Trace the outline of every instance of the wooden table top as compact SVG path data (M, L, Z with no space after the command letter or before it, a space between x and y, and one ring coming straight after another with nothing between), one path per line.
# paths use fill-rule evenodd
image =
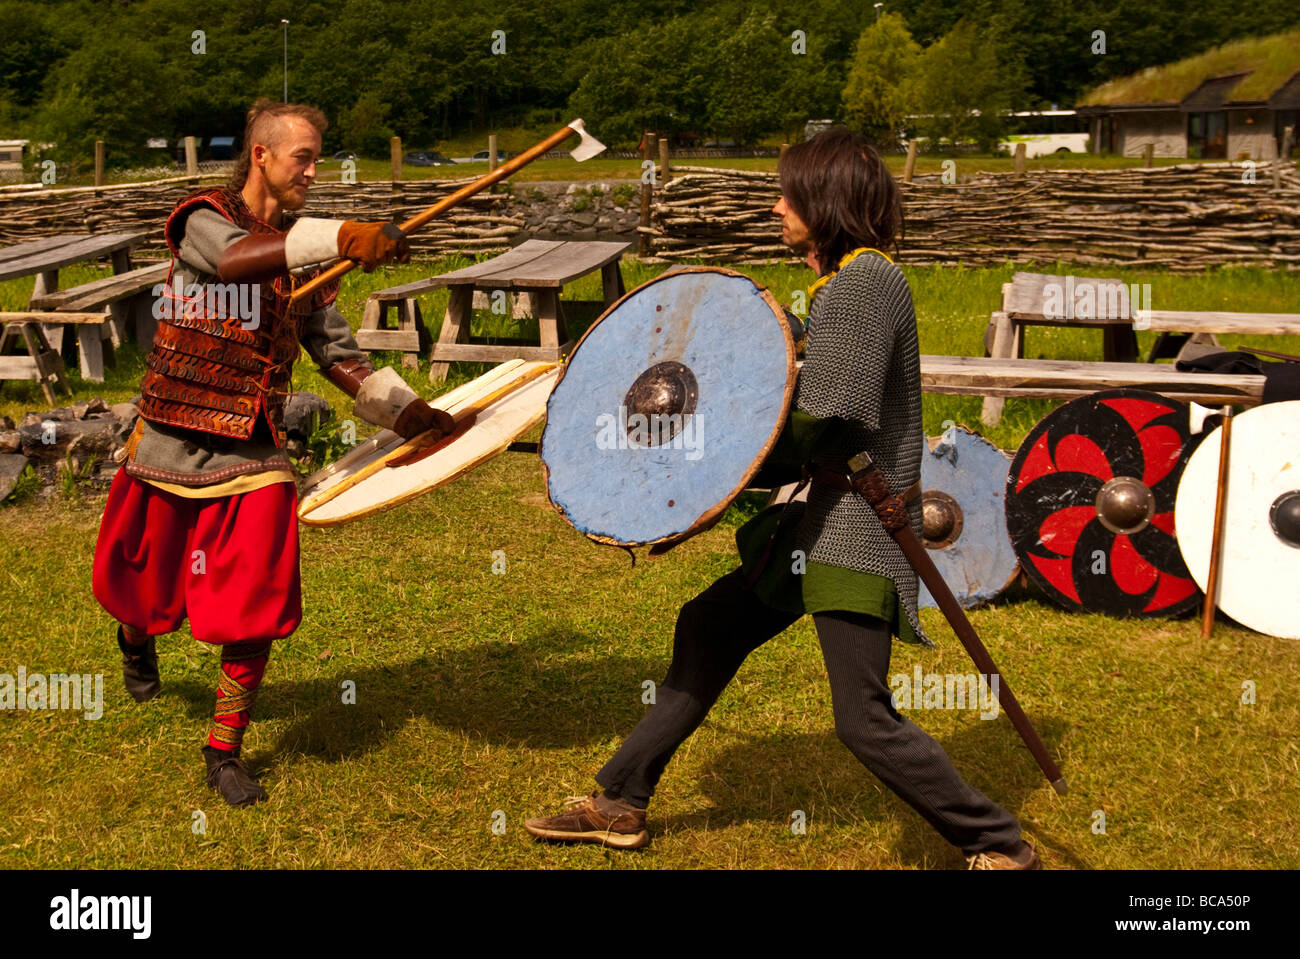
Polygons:
M529 240L505 253L469 267L373 293L371 297L378 300L404 299L435 288L454 286L471 286L480 290L496 290L559 289L568 283L616 261L632 244L625 242Z
M148 234L144 232L119 232L99 234L70 234L43 238L0 248L0 281L42 273L87 260L100 259L120 250L131 248L141 243Z

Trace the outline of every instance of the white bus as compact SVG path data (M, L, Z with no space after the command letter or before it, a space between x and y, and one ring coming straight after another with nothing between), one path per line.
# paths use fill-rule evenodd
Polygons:
M1016 111L1008 116L1008 126L1012 131L998 145L1009 153L1014 153L1017 143L1026 142L1026 157L1031 158L1057 153L1087 153L1089 136L1087 119L1078 116L1075 110Z

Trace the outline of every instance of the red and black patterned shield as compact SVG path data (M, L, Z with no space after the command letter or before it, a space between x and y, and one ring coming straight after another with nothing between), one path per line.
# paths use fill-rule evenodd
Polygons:
M1005 501L1007 529L1025 572L1056 602L1067 609L1139 617L1176 616L1197 607L1200 592L1184 563L1175 538L1174 507L1182 470L1201 436L1190 436L1186 405L1137 388L1101 391L1075 400L1050 413L1033 428L1017 452L1008 475Z

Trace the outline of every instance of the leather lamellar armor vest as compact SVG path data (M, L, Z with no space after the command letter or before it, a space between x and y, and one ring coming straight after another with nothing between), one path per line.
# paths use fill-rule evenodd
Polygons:
M172 284L186 217L197 208L209 207L251 234L283 234L252 213L238 192L220 188L195 192L180 202L167 221L164 235L174 257L163 296L162 313L141 385L140 415L154 422L245 440L251 438L263 408L277 446L281 444L283 412L305 323L313 311L329 305L337 297L338 284L330 284L311 297L292 305L289 298L296 280L286 273L258 284L218 284L212 276L196 297ZM257 308L255 324L249 315L251 305ZM307 275L295 279L302 284L311 277Z

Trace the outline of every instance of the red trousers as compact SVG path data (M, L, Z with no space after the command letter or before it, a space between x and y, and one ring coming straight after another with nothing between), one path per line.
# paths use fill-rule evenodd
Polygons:
M136 632L152 636L172 632L188 617L194 639L213 644L265 641L287 637L297 628L302 618L295 486L280 482L248 493L209 499L193 499L173 495L120 471L113 480L99 533L92 574L94 596L111 616Z

